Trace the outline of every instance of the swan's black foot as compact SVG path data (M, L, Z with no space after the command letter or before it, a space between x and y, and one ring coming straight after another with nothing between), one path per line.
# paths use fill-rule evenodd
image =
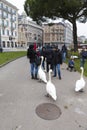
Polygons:
M84 92L84 90L82 89L80 90L78 91L80 92Z
M50 95L48 94L44 95L47 97L50 97Z

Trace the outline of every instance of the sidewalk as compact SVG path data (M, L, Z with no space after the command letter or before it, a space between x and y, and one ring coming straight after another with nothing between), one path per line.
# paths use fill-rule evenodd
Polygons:
M61 65L62 76L62 80L60 80L56 77L57 78L52 77L52 81L55 85L57 91L57 95L58 97L57 101L54 101L50 98L45 96L46 94L46 84L42 83L40 83L36 80L32 80L30 76L29 67L29 62L27 58L23 57L12 62L1 68L0 69L0 130L87 130L87 88L86 86L83 93L77 93L74 91L75 87L75 83L80 77L80 73L76 72L71 72L66 69L67 68L66 64ZM60 117L54 120L46 120L39 117L36 113L36 109L39 105L44 103L50 103L60 108L61 112L61 113ZM87 85L87 79L85 76L84 78ZM48 78L48 73L47 75L47 80ZM49 111L49 109L46 110Z

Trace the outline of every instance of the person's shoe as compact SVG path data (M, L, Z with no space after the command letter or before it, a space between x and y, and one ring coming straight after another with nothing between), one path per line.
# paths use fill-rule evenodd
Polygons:
M37 75L36 73L35 75L35 79L38 80Z
M32 73L31 79L34 79L34 75Z
M51 76L54 77L56 77L56 75Z
M59 80L61 80L61 77L59 77Z
M68 66L67 69L68 70L69 70Z

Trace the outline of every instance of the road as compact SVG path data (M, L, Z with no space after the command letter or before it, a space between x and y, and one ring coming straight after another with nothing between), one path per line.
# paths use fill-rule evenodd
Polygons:
M55 85L57 92L58 99L54 102L52 99L45 96L46 92L46 84L44 83L40 83L40 82L36 80L32 80L30 76L30 70L28 58L24 57L16 60L0 68L0 130L87 130L87 87L85 87L84 92L82 93L77 93L74 91L75 85L76 80L80 78L80 73L76 72L69 72L66 68L66 64L61 65L62 76L62 80L60 80L56 77L57 78L52 77L52 81ZM61 112L61 113L60 117L54 120L46 120L39 117L36 113L36 109L38 105L44 103L50 103L54 104L60 108ZM85 76L84 78L86 82L86 86L87 86L87 79ZM48 78L48 73L47 75L47 80Z

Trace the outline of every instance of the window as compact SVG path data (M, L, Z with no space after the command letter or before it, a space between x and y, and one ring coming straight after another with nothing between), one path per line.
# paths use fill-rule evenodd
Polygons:
M5 47L5 41L3 41L3 47Z
M9 37L9 30L7 30L7 34Z
M3 28L2 33L2 35L5 35L5 30Z

